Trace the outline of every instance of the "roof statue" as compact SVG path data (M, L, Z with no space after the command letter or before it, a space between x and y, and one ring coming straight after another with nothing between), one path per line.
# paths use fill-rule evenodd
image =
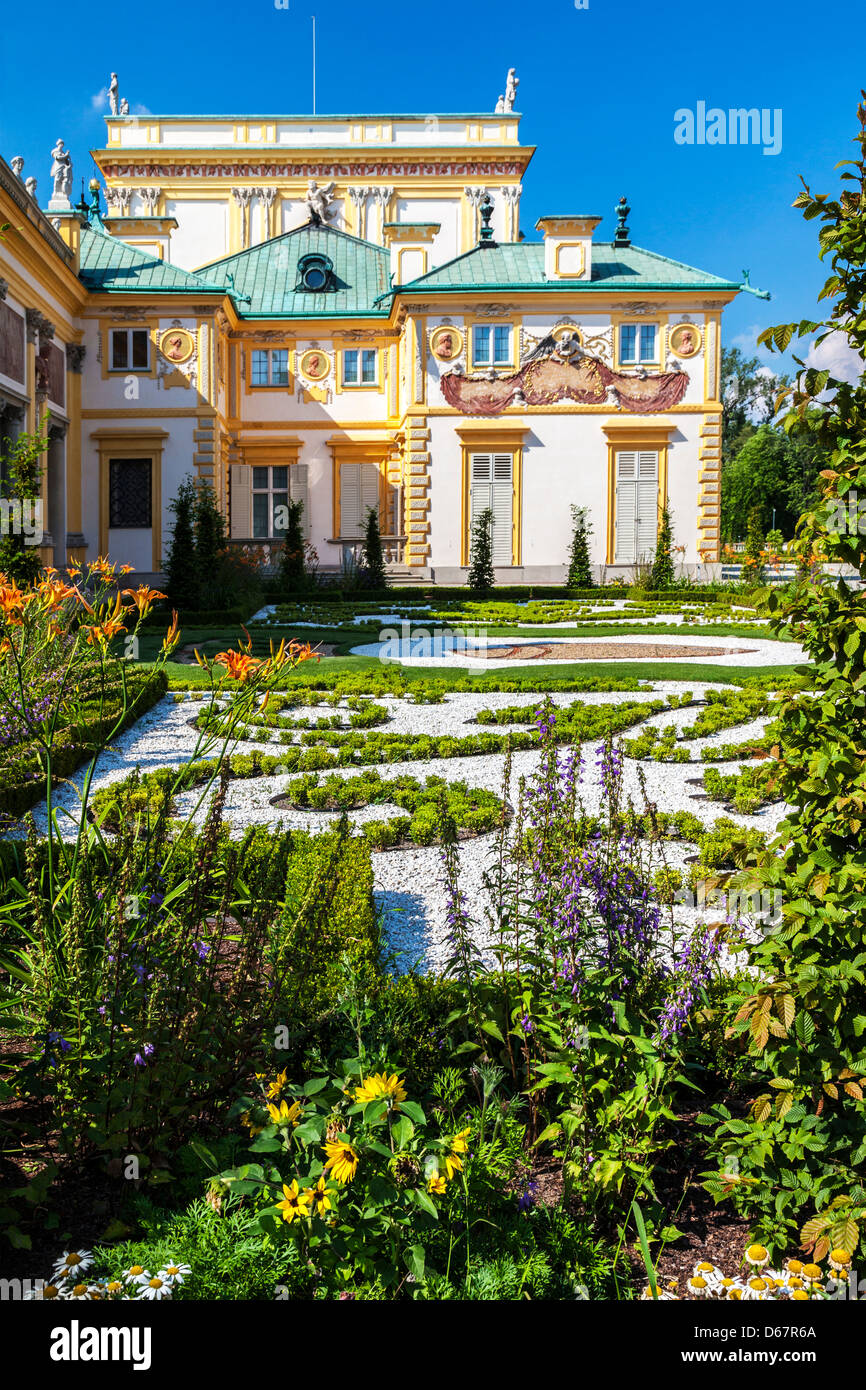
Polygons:
M513 111L517 95L517 88L519 84L519 80L515 74L515 69L511 68L508 72L506 82L506 88L504 97L503 112L509 112Z
M317 181L310 179L304 200L309 210L311 222L315 225L326 225L327 219L334 216L337 208L330 206L336 184L332 181L323 188L318 188Z
M35 199L36 195L37 181L36 177L30 176L25 181L25 187L28 194Z
M119 102L118 91L118 78L116 73L112 72L110 76L110 81L108 90L108 94L110 110L110 115L117 115Z
M20 179L22 178L22 171L24 164L24 158L20 156L14 156L10 163L14 174Z
M500 94L495 107L495 114L503 114L505 111L505 98L503 94Z
M51 174L54 182L51 206L55 208L66 208L70 206L69 197L72 185L73 168L71 154L65 147L62 139L58 139L51 153L52 157Z

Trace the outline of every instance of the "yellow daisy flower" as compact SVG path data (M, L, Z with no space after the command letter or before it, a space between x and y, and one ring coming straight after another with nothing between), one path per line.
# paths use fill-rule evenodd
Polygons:
M445 1193L447 1185L447 1179L441 1174L437 1174L429 1179L427 1191L431 1193L440 1196Z
M377 1100L387 1100L390 1109L399 1110L401 1102L407 1099L406 1091L402 1079L395 1074L389 1076L383 1072L369 1077L364 1080L361 1086L355 1089L355 1098L357 1102L362 1104Z
M769 1262L769 1252L761 1245L756 1243L749 1246L745 1252L745 1258L747 1262L756 1268L762 1268Z
M283 1184L283 1189L284 1200L276 1204L277 1208L281 1211L283 1220L289 1223L293 1222L297 1217L308 1215L308 1208L312 1200L312 1189L300 1191L297 1180L293 1180L291 1186Z
M338 1142L326 1142L323 1147L327 1156L326 1169L331 1168L333 1176L338 1183L345 1184L353 1179L357 1170L359 1159L358 1154L349 1143Z
M267 1095L269 1100L276 1101L280 1096L282 1091L287 1083L287 1071L283 1070L273 1081L269 1082L267 1089Z
M309 1199L309 1203L319 1216L324 1216L328 1210L332 1210L332 1204L324 1175L320 1175L315 1188L306 1188L303 1195Z
M271 1103L267 1104L267 1109L273 1123L285 1127L289 1125L296 1127L303 1112L301 1105L297 1102L293 1102L290 1107L288 1102L284 1100L278 1106Z

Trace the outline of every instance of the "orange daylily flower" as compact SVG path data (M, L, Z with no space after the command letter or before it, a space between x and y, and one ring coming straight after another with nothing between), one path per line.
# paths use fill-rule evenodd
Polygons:
M14 581L0 586L0 611L7 622L13 625L20 625L24 609L35 597L33 591L22 591Z
M98 575L103 578L108 578L113 576L115 571L114 566L110 565L107 558L99 556L95 561L89 563L87 567L89 575Z
M79 591L74 587L50 576L38 584L37 589L48 613L54 613L59 609L64 601L77 595Z
M241 684L246 683L253 674L263 664L259 659L252 657L249 653L237 651L230 651L216 654L215 663L225 667L227 675Z
M123 590L123 597L130 597L137 608L141 617L147 616L155 600L164 599L166 595L141 583L136 590L129 589Z

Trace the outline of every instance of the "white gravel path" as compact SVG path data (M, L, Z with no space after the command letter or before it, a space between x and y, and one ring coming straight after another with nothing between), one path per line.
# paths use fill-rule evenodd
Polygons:
M441 857L438 847L379 852L373 856L377 902L383 913L387 939L397 955L398 969L440 967L448 954L446 908L441 886ZM124 778L137 764L143 772L165 766L179 766L193 756L208 756L209 750L196 747L199 736L189 721L201 707L201 701L165 699L129 728L101 758L93 788ZM479 709L526 705L528 727L543 695L508 692L450 693L442 704L416 705L403 699L376 697L390 712L389 732L464 735L489 727L504 733L505 726L479 726L473 720ZM649 798L662 810L688 809L708 826L724 814L720 803L698 800L686 780L701 775L701 766L624 760L624 792L641 806L638 770L642 769ZM252 823L308 829L325 827L336 819L336 813L276 810L269 800L284 789L286 776L234 780L229 785L225 816L238 834ZM380 769L385 777L407 773L423 781L429 774L500 792L505 755L492 755L386 764ZM478 944L489 946L484 920L483 874L495 844L495 835L488 834L460 843L460 883L471 913L478 920ZM635 701L643 704L690 687L697 699L718 684L662 681L640 692L555 693L551 698L558 707L577 700L593 705ZM589 813L599 810L600 800L595 768L599 739L584 746L583 803ZM699 758L701 748L759 735L765 722L758 720L688 744L693 758ZM84 775L83 768L54 796L54 808L73 817L67 822L72 832ZM729 815L736 824L773 832L786 809L777 803L754 816ZM529 751L514 754L512 800L520 777L531 775L538 766L538 753ZM363 807L349 814L353 824L403 814L395 805ZM651 717L652 724L689 725L699 711L695 708L667 710ZM670 842L664 847L667 864L682 869L693 847ZM698 911L678 906L677 919L686 927L702 918ZM191 812L199 794L191 791L178 799L181 811ZM45 802L33 809L38 829L47 829ZM263 744L242 742L236 751L262 750ZM623 738L635 737L645 724L624 732ZM334 769L339 775L351 776L353 768ZM264 752L279 753L279 747L264 745ZM725 763L726 771L740 764ZM788 661L792 647L785 646Z

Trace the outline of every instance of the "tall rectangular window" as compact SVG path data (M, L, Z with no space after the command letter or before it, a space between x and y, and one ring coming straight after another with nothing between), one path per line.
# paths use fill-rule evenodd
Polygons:
M622 323L619 329L619 360L622 365L649 363L657 361L657 325L653 323Z
M476 325L473 329L473 363L477 366L508 366L512 364L512 327L508 325Z
M110 334L110 371L149 371L149 332L145 329L111 329Z
M307 465L296 465L252 466L251 471L252 507L251 521L253 538L264 540L281 539L287 527L289 501L303 503L302 526L305 535L309 534L309 509L307 487Z
M492 513L492 547L494 564L498 566L511 566L513 562L514 489L514 459L511 453L493 454L472 454L470 458L470 544L478 517L488 508Z
M284 386L289 385L288 362L288 349L253 349L251 361L251 385L255 387Z
M109 459L109 528L152 528L152 460L148 458Z
M377 381L377 351L373 349L350 349L343 352L343 384L348 385L375 385Z
M659 456L657 451L641 451L629 450L616 453L615 502L615 563L630 564L649 560L654 557L657 541L659 493Z

